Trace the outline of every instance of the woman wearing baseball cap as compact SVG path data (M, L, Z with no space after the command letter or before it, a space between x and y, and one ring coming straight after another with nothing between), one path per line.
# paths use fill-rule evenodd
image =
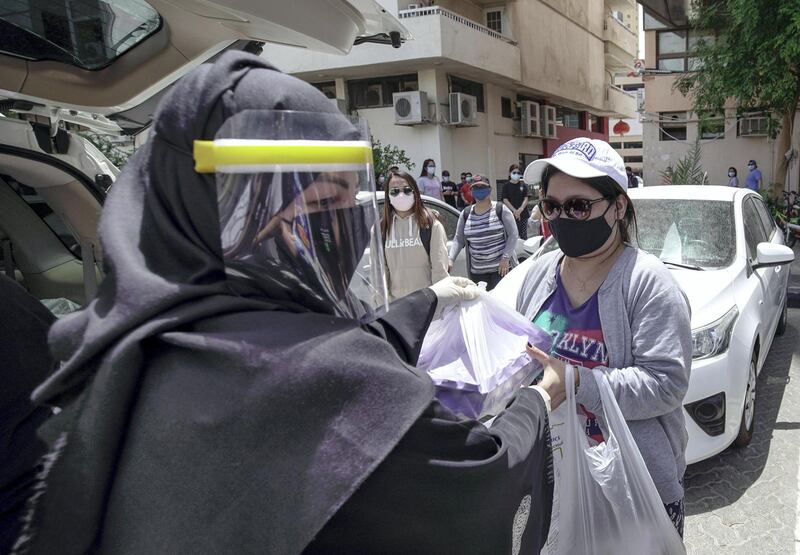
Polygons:
M635 230L635 209L627 193L628 182L622 158L604 141L579 137L564 144L549 158L535 161L525 169L526 183L541 183L540 209L561 249L542 256L531 266L517 300L517 310L555 337L549 354L534 348L528 352L546 367L541 385L551 396L554 407L565 400L565 387L575 387L581 415L586 417L586 432L591 441L602 442L606 434L599 389L592 373L594 369L606 375L631 432L636 441L667 512L679 533L683 533L683 482L687 436L681 403L687 390L692 354L690 312L687 300L667 268L658 259L630 244ZM563 383L567 364L577 367L575 384Z

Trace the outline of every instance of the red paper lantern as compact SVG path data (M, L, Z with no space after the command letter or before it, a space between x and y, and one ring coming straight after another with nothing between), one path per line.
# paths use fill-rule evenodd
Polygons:
M613 133L616 135L623 135L630 131L630 126L624 121L618 121L613 127Z

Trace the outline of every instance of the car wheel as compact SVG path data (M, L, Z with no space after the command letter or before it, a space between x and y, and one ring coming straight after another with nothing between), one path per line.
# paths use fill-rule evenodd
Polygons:
M783 310L776 330L776 335L780 336L784 335L787 327L788 317L788 297L784 302Z
M733 443L735 447L744 447L748 445L752 439L754 428L756 401L756 392L757 376L756 369L757 361L755 355L750 363L748 374L748 381L745 393L745 399L740 426L739 432Z

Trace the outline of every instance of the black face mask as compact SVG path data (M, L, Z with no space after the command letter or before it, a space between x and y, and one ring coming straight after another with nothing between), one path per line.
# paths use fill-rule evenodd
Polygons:
M609 206L601 216L587 220L580 220L559 217L549 222L551 231L563 253L572 258L584 256L597 250L608 240L614 230L605 219L605 215L613 204L609 204Z

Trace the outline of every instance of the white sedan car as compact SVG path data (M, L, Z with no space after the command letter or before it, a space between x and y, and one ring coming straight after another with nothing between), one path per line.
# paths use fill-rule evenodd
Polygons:
M686 454L688 464L710 458L731 445L744 446L750 442L754 428L757 378L775 337L786 330L789 265L795 254L787 247L761 196L749 190L726 187L677 185L642 188L628 191L636 209L639 247L662 259L686 294L692 310L693 358L689 387L684 403L689 441ZM526 263L514 270L496 287L494 295L513 305L528 268L535 258L558 246L549 238ZM532 252L536 246L534 238L527 246Z

